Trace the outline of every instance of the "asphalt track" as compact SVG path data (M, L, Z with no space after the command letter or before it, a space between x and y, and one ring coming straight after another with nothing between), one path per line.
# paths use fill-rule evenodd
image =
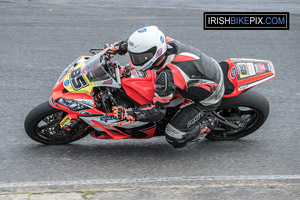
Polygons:
M264 3L242 1L238 4L205 1L202 7L195 1L188 1L185 8L181 6L182 1L163 4L158 1L147 2L141 5L136 1L127 4L122 1L100 1L95 5L66 1L53 1L51 5L43 1L0 1L0 96L0 191L15 186L26 186L26 182L33 185L37 182L58 184L64 182L77 184L84 180L116 180L147 180L151 178L157 180L178 177L186 182L190 181L189 177L226 177L267 177L267 178L280 176L279 180L292 179L299 184L300 166L300 149L299 104L300 92L299 87L300 63L300 3L294 0L283 3L275 1ZM270 115L263 127L251 135L238 141L220 142L206 141L180 149L175 149L168 145L163 137L144 140L126 140L112 141L98 140L88 137L69 145L61 146L45 146L30 140L25 133L23 126L24 118L31 109L40 103L47 100L58 77L63 68L82 54L87 55L90 48L102 47L106 43L126 39L136 28L155 24L168 35L184 43L192 44L219 61L232 57L253 58L271 60L275 66L276 78L257 87L256 90L262 92L269 99L271 107ZM269 30L253 31L204 31L202 21L203 12L212 10L279 11L290 11L291 19L290 30L284 31ZM117 58L124 65L129 58L125 56Z

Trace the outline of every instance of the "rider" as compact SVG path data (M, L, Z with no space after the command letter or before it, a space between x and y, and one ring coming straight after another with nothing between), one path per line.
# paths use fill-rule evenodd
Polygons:
M127 119L128 120L135 120L149 122L161 120L165 115L167 106L173 98L179 97L185 99L180 109L167 126L165 130L166 136L166 140L175 147L180 147L184 146L189 142L197 139L200 135L202 129L201 122L206 118L208 114L215 110L219 105L224 92L224 85L222 69L216 61L194 47L183 44L176 40L165 36L156 26L147 26L136 31L126 40L114 43L110 48L113 52L124 56L128 51L132 64L135 69L144 71L149 70L157 70L156 74L155 89L153 100L150 104L132 108L125 108L121 105L113 107L114 116L119 120Z

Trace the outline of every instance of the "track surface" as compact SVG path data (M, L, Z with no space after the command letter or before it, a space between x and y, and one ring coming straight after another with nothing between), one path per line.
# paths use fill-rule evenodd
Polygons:
M0 184L28 182L127 179L138 178L208 176L287 175L300 175L300 149L299 104L300 92L299 88L300 62L300 3L291 0L283 5L275 2L257 5L258 1L250 4L244 3L231 7L218 3L215 10L242 10L261 11L268 8L273 11L291 11L290 31L203 31L202 12L214 10L214 4L207 1L202 7L190 0L186 8L181 8L179 0L173 5L169 4L163 5L155 0L155 4L147 3L139 6L134 0L129 6L121 1L114 1L110 6L106 1L97 5L71 4L67 1L54 1L54 4L46 4L36 1L16 3L12 1L0 1L0 92L1 96L0 101ZM146 140L128 140L112 141L98 140L87 137L73 144L62 146L49 146L41 145L29 139L24 131L23 124L25 116L36 105L48 99L53 86L64 67L81 55L87 55L89 48L101 48L103 44L125 39L138 27L156 24L167 35L177 39L184 43L193 45L219 61L232 57L241 57L271 60L275 66L276 78L257 87L270 101L271 111L269 118L262 128L246 138L237 141L219 142L206 141L180 149L173 149L162 137ZM124 65L129 58L125 56L118 58Z

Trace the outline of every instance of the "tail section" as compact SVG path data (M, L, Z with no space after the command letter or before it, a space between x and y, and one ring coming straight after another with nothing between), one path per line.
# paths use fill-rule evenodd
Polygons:
M224 98L234 97L247 90L257 85L262 83L275 77L275 72L274 67L271 61L253 59L237 58L231 58L227 60L219 63L223 71L224 75L225 91Z

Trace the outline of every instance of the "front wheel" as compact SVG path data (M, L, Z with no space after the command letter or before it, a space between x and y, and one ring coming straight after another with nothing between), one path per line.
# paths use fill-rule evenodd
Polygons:
M59 145L71 143L84 137L90 133L92 128L88 126L85 122L79 120L75 127L70 131L62 130L60 127L60 122L67 114L66 112L56 109L49 105L48 101L47 101L39 105L29 112L25 120L24 124L27 135L32 139L36 141L44 144L55 145Z
M230 98L224 98L220 106L216 111L220 115L229 121L237 125L240 128L234 129L229 129L225 127L218 123L215 128L206 136L207 139L214 140L235 140L246 136L252 133L262 126L266 120L269 114L269 103L267 99L261 94L255 91L251 90L236 97Z

